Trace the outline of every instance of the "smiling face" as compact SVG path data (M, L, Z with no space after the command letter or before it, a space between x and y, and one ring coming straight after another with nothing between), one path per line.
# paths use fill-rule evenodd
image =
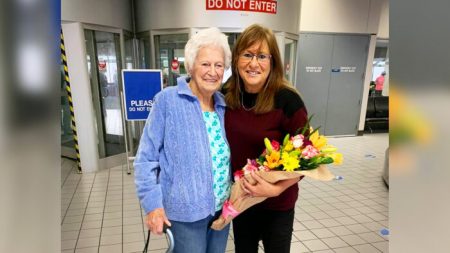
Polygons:
M268 42L265 41L256 43L244 50L240 53L237 66L239 74L243 81L244 85L246 91L252 93L256 93L260 91L266 82L271 70L271 62L270 57L263 59L261 59L265 57L258 57L258 55L270 55L270 51L267 43ZM244 56L249 56L249 54L256 55L250 59Z
M224 53L221 47L212 47L210 46L199 49L192 68L190 72L191 78L192 87L194 94L198 92L202 94L202 96L212 96L213 93L219 89L221 85L224 72Z

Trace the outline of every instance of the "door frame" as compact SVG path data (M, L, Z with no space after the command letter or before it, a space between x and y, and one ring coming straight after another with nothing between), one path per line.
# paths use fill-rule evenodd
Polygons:
M83 31L87 29L89 30L105 32L119 34L119 46L121 62L119 68L123 69L126 67L124 59L125 55L125 46L124 44L125 40L124 36L124 32L130 32L123 29L117 28L113 28L105 26L100 25L88 24L82 23L82 27ZM118 154L101 158L99 156L99 170L108 169L117 166L121 166L125 164L127 160L127 155L125 150L125 152ZM129 138L126 138L127 130L126 126L124 126L124 120L122 117L122 129L124 136L125 142ZM118 79L119 83L118 86L120 95L122 91L122 82L120 73L118 73ZM120 100L120 104L121 112L123 112L123 107L122 98L119 94ZM97 139L103 139L103 136L99 136L97 129L96 128ZM94 58L95 62L98 60Z

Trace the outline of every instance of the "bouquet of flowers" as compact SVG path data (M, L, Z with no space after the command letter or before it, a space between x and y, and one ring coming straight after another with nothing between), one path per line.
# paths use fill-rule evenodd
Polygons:
M252 171L270 183L275 183L282 180L297 178L304 176L323 181L330 181L336 177L326 168L325 164L341 164L343 159L342 154L336 153L337 149L332 146L327 144L327 140L323 135L319 135L318 129L312 129L309 125L310 118L305 127L300 130L292 137L288 134L285 137L282 144L274 140L264 139L266 149L263 152L257 159L248 159L246 165L240 170L234 173L235 183L232 185L230 198L225 201L222 211L222 215L218 219L214 221L211 227L216 230L220 230L230 223L232 219L250 207L265 200L267 197L253 197L248 195L242 188L239 181L244 177L252 184L256 183L254 179L249 175ZM305 133L309 130L309 134Z

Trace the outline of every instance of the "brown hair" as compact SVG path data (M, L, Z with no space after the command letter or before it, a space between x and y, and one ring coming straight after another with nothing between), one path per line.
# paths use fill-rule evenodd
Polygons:
M253 24L245 29L241 35L238 38L232 52L232 75L225 85L226 94L225 97L226 105L232 109L236 109L241 107L241 92L243 92L243 81L239 74L238 67L238 63L239 57L243 51L257 43L262 43L264 40L267 44L271 55L271 70L264 86L258 95L256 102L254 111L259 114L268 112L274 109L274 98L276 93L282 88L286 88L297 92L284 77L283 66L279 50L276 39L272 31L269 29L257 24Z

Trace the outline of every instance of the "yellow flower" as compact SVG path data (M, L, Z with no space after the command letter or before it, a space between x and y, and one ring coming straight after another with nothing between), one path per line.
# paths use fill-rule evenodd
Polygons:
M280 157L280 153L277 151L271 150L273 151L269 154L265 156L266 160L266 162L264 162L264 166L265 165L271 169L278 167L280 164L280 160L279 162Z
M282 150L288 151L288 152L292 150L293 150L294 147L291 141L288 141L284 147L284 149Z
M333 160L334 162L332 163L338 165L342 164L343 160L343 155L340 153L331 153L333 154L329 154L328 157L331 157Z
M325 136L321 135L319 135L318 131L317 131L310 135L309 139L313 144L313 145L316 149L320 150L327 144L327 140Z
M287 152L283 152L282 155L281 165L282 163L285 171L293 171L300 166L299 163L297 156L292 156Z

